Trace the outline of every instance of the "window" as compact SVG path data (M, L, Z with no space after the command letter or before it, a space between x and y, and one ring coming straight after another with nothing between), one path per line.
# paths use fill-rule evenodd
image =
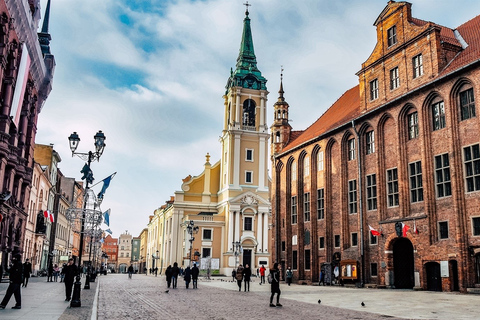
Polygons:
M245 174L245 182L248 183L253 183L253 172L251 171L246 171Z
M212 229L203 229L203 233L202 240L212 240Z
M318 166L317 164L318 168L318 171L323 171L324 169L324 153L325 152L322 151L318 152Z
M390 70L390 90L392 90L396 89L400 86L400 82L399 75L398 67L393 68L395 69Z
M443 198L441 197L451 196L451 182L449 164L449 154L443 154L441 155L435 156L435 168L436 190L437 198Z
M129 253L127 251L126 256L127 257L129 257Z
M340 246L340 235L335 235L334 238L334 246L337 248L341 247Z
M349 196L348 200L349 206L349 213L352 214L357 213L357 189L356 180L351 180L349 181L348 182L348 192Z
M466 120L476 116L475 111L475 106L474 99L473 88L471 88L460 93L460 102L461 116L461 120Z
M285 251L286 249L286 242L284 241L282 241L282 251Z
M124 253L122 252L120 255L121 259L122 258L124 257Z
M348 160L354 160L355 158L355 139L353 138L351 139L349 139L347 143L348 145Z
M398 206L399 202L398 185L398 177L397 168L395 168L387 170L387 193L388 207L391 207Z
M378 275L377 267L377 263L371 263L371 276L373 277L377 277Z
M411 199L410 199L412 203L417 202L423 201L423 191L422 172L421 163L422 162L419 161L412 163L409 164L410 178L410 193Z
M246 161L253 161L253 150L251 149L246 149Z
M251 99L248 99L244 101L243 106L243 126L255 127L255 114L256 106L255 101Z
M310 163L308 155L306 158L305 156L304 163L304 175L305 177L310 175Z
M414 112L408 115L408 124L409 140L416 138L419 134L418 121L418 113L416 112Z
M378 242L378 237L373 235L371 232L369 232L370 236L370 245L376 245Z
M305 270L310 270L311 266L310 250L305 250Z
M465 172L467 192L477 191L480 190L480 149L478 144L464 148L464 156Z
M432 107L433 128L433 130L437 130L445 128L446 124L445 115L444 101L440 101L433 104Z
M473 217L472 219L473 235L476 236L480 236L480 217Z
M296 196L292 196L291 201L291 222L292 224L296 224L297 222L297 198Z
M121 246L121 250L124 250L124 246Z
M372 101L378 98L379 91L378 84L378 79L377 79L370 81L370 100Z
M202 248L202 256L203 258L210 257L211 255L211 248Z
M325 247L325 238L323 237L319 237L319 249L324 249ZM479 219L480 221L480 218Z
M297 173L297 169L295 161L294 163L292 163L291 171L292 175L292 181L295 181L296 179Z
M374 132L373 130L366 133L366 154L371 154L375 152L375 139Z
M317 190L317 219L324 219L324 190L323 188Z
M294 250L292 252L292 269L295 270L297 269L297 252L298 251Z
M377 208L377 191L376 178L376 174L372 174L367 176L366 177L367 206L367 210L376 210Z
M351 236L351 246L358 246L358 234L356 233L352 233Z
M423 58L421 54L419 54L412 59L413 71L413 78L416 78L422 75L423 75Z
M389 47L397 43L396 32L396 26L393 26L387 30L388 44Z
M448 239L448 223L447 221L443 221L438 223L439 227L439 238L442 239Z
M244 230L246 231L250 231L254 230L252 228L252 217L245 217L244 220Z
M310 221L310 193L308 192L306 193L304 193L304 221L306 222Z

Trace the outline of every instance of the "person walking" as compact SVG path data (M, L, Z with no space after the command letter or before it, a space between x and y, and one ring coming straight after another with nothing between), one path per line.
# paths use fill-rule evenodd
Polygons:
M262 265L260 269L260 278L261 276L260 284L265 284L265 273L266 269L264 265Z
M270 269L270 272L272 276L271 289L270 303L270 307L282 307L282 306L279 302L281 292L280 289L280 272L278 267L278 263L274 263L274 265L272 269ZM275 294L277 294L276 300L276 304L273 304L273 299Z
M251 269L249 265L247 263L243 271L244 289L245 293L247 290L247 286L249 292L250 285L249 284L251 280Z
M289 287L292 282L293 276L293 270L292 272L291 267L288 267L286 273L286 281Z
M191 270L189 266L187 266L187 267L184 271L184 278L186 286L186 289L190 288L189 287L189 285L191 281Z
M54 263L50 262L48 268L47 273L48 271L47 276L47 282L53 282L53 273L54 269L53 264Z
M62 268L60 271L60 282L64 282L64 276L63 269L65 268L66 264L67 263L63 263Z
M23 272L23 265L21 262L21 258L20 254L15 254L12 258L12 263L9 269L6 270L9 272L9 285L2 301L0 304L0 309L4 309L8 303L13 293L15 299L15 306L11 309L21 309L21 288Z
M57 264L55 264L54 267L53 272L54 282L57 282L58 281L58 277L60 272L60 270Z
M236 271L234 268L232 271L232 275L231 273L232 277L232 281L233 283L236 279Z
M176 262L175 262L172 269L172 285L173 289L177 288L177 282L178 276L180 271L178 267L178 263Z
M28 257L23 265L23 280L22 287L27 287L30 276L32 272L32 266L28 259Z
M166 269L165 273L167 284L167 288L170 288L172 277L172 268L170 264Z
M239 286L239 291L241 291L243 277L243 273L244 267L240 264L237 269L236 273L236 277L238 288Z
M193 289L197 289L197 287L199 271L198 266L197 268L196 263L194 263L192 268L191 271L192 281L193 285Z
M128 278L131 279L132 279L132 277L134 270L132 265L131 264L128 268Z
M70 258L67 264L63 269L62 271L64 274L64 280L66 292L66 297L65 301L70 301L71 299L72 290L74 282L75 277L78 273L77 267L73 262L73 258Z

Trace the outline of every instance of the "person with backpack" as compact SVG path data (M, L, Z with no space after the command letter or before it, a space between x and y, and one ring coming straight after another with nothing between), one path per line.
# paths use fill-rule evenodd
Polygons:
M278 267L278 263L274 263L274 265L272 269L270 269L269 278L269 283L271 280L271 290L270 303L270 307L282 307L282 304L279 303L280 293L281 295L280 286L280 271ZM273 299L275 294L277 294L276 300L276 304L273 304Z
M239 291L241 291L243 276L243 272L244 268L243 268L242 264L240 264L237 269L236 273L236 277L238 288L239 286Z
M286 273L286 281L289 287L292 282L293 276L293 270L292 272L291 267L288 267Z

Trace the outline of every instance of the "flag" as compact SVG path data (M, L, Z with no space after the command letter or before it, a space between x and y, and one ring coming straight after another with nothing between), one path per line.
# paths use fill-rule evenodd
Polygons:
M110 229L106 229L105 232L107 232L111 234L112 234L112 231Z
M54 221L54 216L52 212L49 212L49 218L52 224Z
M104 218L104 222L108 227L109 225L109 217L111 209L108 209L107 211L103 213Z
M46 210L44 212L44 217L47 218L49 217L49 212L50 211Z
M407 231L408 231L410 227L407 225L403 223L402 222L402 227L403 237L406 237L407 233Z
M416 223L414 219L414 232L415 234L419 234L419 232L416 226Z
M100 243L104 243L104 239L102 239L104 238L100 239L99 243L100 241Z
M369 227L370 231L373 236L378 236L382 234L376 230L369 225Z
M97 196L99 199L103 199L104 195L104 194L106 190L109 186L111 179L115 176L116 172L114 173L108 177L102 180L103 181L103 185L101 190L99 194Z

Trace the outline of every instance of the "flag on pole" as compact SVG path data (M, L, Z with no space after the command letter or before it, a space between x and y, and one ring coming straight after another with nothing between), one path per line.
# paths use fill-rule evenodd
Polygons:
M108 227L109 225L109 217L111 209L108 209L107 211L103 213L104 218L104 222Z
M415 234L419 234L419 232L416 226L416 222L414 219L414 232Z
M101 190L99 194L96 196L100 199L103 199L104 195L104 194L106 190L109 186L111 180L116 174L116 172L114 173L108 177L102 180L103 181L103 185Z
M112 231L110 229L106 229L105 232L109 232L107 233L112 234Z
M379 236L382 234L369 225L369 227L370 231L373 236Z
M403 237L406 237L407 233L407 231L408 231L410 227L407 225L403 223L402 222L402 227Z
M47 218L49 217L49 212L50 211L46 210L44 212L44 217Z
M52 224L54 221L54 216L52 212L49 212L49 218Z

